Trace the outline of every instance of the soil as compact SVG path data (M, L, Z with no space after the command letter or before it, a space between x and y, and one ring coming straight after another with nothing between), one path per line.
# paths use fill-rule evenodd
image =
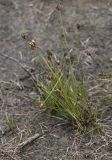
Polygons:
M0 54L5 54L16 59L23 64L24 64L27 69L31 70L37 74L40 70L39 66L34 61L35 54L33 53L21 38L21 33L27 33L29 40L35 39L38 46L40 46L45 52L48 48L58 55L69 50L74 57L77 56L80 58L82 69L88 79L91 77L96 77L100 74L106 73L111 74L112 62L112 4L111 0L64 0L59 9L56 7L59 2L58 0L4 0L0 0ZM67 124L62 120L52 116L49 114L41 112L39 107L28 97L33 95L39 97L36 92L31 79L23 69L16 63L5 57L0 56L0 160L68 160L112 160L112 106L111 100L105 104L106 110L104 118L101 122L105 130L105 135L94 135L92 131L89 132L92 134L81 134L80 138L78 138L76 130L71 126ZM37 133L41 136L27 145L19 151L17 149L17 145L31 137ZM63 45L64 37L62 30L65 26L68 46ZM13 119L14 126L12 130L9 129L7 121ZM79 49L78 43L77 25L80 31L80 39L81 43ZM61 22L61 18L63 18L63 26ZM60 8L61 10L61 17L60 15Z

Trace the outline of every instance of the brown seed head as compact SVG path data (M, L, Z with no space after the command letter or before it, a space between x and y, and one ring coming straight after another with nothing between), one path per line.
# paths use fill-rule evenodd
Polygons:
M63 6L60 2L56 7L56 8L58 11L62 10Z
M44 111L44 106L43 102L42 102L39 107L40 109L40 110Z
M59 0L61 1L57 4L56 8L58 11L62 10L63 6L63 0Z
M68 64L70 61L70 57L68 56L65 57L65 62Z
M27 37L26 33L21 33L21 37L25 40L27 39Z
M81 29L81 25L78 23L76 24L77 30L80 30Z
M49 50L47 50L47 57L49 61L51 61L53 56L53 53Z
M65 58L68 54L66 51L64 54L64 56Z
M34 50L36 49L36 41L35 40L31 40L33 41L29 42L29 45L33 51Z
M51 56L53 55L52 50L51 52L48 48L47 53L50 57Z
M59 64L60 66L60 62L57 58L56 55L54 55L54 59L58 66Z

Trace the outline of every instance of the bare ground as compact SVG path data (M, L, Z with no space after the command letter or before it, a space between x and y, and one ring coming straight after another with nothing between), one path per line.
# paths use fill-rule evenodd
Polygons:
M97 134L93 136L93 132L87 135L82 135L77 139L76 132L72 126L65 124L62 120L51 117L50 114L42 113L37 105L36 105L29 99L29 95L35 95L35 89L30 78L24 70L18 65L7 58L0 56L0 160L44 160L74 160L72 159L82 160L86 159L91 160L112 160L112 104L111 100L103 106L107 109L104 115L102 122L106 132L106 135L102 136ZM21 38L21 32L28 32L30 39L34 38L37 42L39 46L45 50L49 49L58 54L61 54L61 50L66 51L65 45L63 46L62 24L60 22L60 16L59 11L56 10L56 7L59 2L58 0L14 0L0 0L0 54L6 54L17 59L21 64L26 64L26 68L33 68L37 74L39 70L39 67L32 60L35 56L24 43ZM112 4L110 0L64 0L61 13L62 13L63 24L67 32L67 40L69 51L70 49L75 56L80 53L81 59L81 65L88 78L95 77L100 74L106 73L111 74L112 62ZM24 141L38 133L39 137L24 147L20 150L18 150L18 146ZM76 25L80 24L80 33L81 45L80 52L77 54L77 40ZM7 119L13 118L15 126L11 132L8 128ZM92 54L93 59L92 59L86 55Z

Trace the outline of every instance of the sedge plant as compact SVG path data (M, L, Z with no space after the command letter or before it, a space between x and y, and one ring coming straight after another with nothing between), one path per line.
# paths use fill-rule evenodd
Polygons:
M84 127L89 125L93 123L95 119L95 115L94 114L90 108L87 96L86 90L83 84L83 80L79 81L77 79L75 73L73 73L72 69L70 66L71 71L68 76L67 73L66 74L65 70L61 70L57 69L59 67L55 67L50 74L51 78L49 84L45 83L43 83L43 97L42 95L43 101L43 105L45 108L46 111L47 109L51 113L61 117L61 118L65 119L74 124L80 129L82 130Z
M37 85L38 90L40 91L41 101L40 107L54 115L62 118L73 124L79 129L83 130L86 127L95 124L96 120L95 115L90 106L88 99L86 90L83 83L83 79L79 80L78 80L71 63L70 57L68 54L64 54L62 58L59 61L55 54L48 50L46 56L42 53L38 53L38 54L37 58L41 59L38 61L41 62L43 70L45 71L44 74L40 74L38 78ZM33 40L32 42L28 43L35 52L36 53L37 52L36 45L35 41Z

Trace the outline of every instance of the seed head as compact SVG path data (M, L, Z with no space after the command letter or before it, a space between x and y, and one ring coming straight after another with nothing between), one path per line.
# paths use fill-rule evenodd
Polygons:
M49 61L51 61L53 56L53 53L49 50L47 50L47 57Z
M59 59L57 59L56 55L54 55L54 59L58 66L59 64L60 66L60 62Z
M59 0L61 1L57 4L56 8L58 11L62 10L63 6L63 0Z
M31 42L29 42L29 45L32 50L35 50L36 48L36 41L35 40L31 40Z
M58 11L62 10L63 6L60 2L56 7L56 8Z
M44 110L44 106L43 102L42 102L39 107L41 109L39 110Z
M21 33L21 37L25 40L27 39L27 37L26 33Z
M77 30L80 30L81 29L81 25L78 23L76 24Z

